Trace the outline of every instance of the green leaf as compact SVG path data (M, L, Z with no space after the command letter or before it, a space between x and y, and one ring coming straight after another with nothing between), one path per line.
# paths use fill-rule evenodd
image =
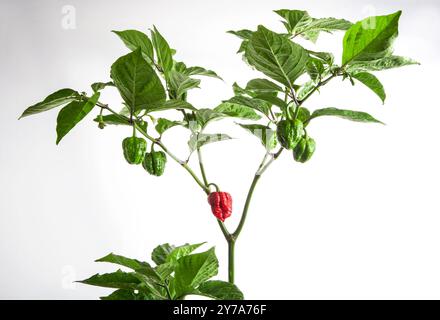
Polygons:
M218 261L213 248L203 253L189 255L179 259L176 267L174 281L174 285L176 292L178 298L194 291L200 284L217 275L218 271Z
M247 91L252 91L256 93L269 93L284 92L284 90L279 86L271 81L267 79L253 79L248 82L245 89Z
M172 263L165 263L158 265L155 269L157 273L161 278L162 280L166 280L174 271L174 264Z
M119 36L119 37L130 50L135 51L138 49L140 49L144 58L145 58L147 62L152 63L154 60L154 52L152 43L148 36L142 32L135 30L125 30L123 31L111 31L114 33Z
M240 38L241 39L246 40L250 40L251 36L252 38L253 31L247 29L243 29L241 30L233 31L231 30L226 32L232 34Z
M281 9L279 10L275 10L274 12L276 13L284 19L283 23L286 28L286 29L290 34L294 34L295 29L300 29L301 27L306 25L307 23L311 21L311 18L307 12L308 11L296 10Z
M231 103L224 102L212 110L215 112L221 113L230 117L245 119L252 120L257 120L261 119L261 115L260 117L252 108L242 105L235 104Z
M145 266L148 266L148 263L139 261L139 260L129 258L111 253L99 259L95 260L95 262L105 262L112 263L127 267L134 270L139 269Z
M186 244L175 248L167 255L166 260L167 263L175 263L181 258L190 254L204 244L206 243L204 241L203 243L191 244Z
M399 12L384 16L377 16L369 17L353 25L345 34L343 42L342 66L355 62L376 60L392 55L392 44L398 33L398 22L402 11L397 11Z
M222 80L224 80L222 78L217 75L217 73L211 70L208 70L204 68L196 66L192 67L189 67L185 69L182 73L188 76L195 75L205 76L212 77Z
M304 73L306 63L308 59L308 53L299 45L294 43L284 36L273 32L260 25L257 32L254 32L247 46L245 54L248 62L258 70L262 72L266 75L292 89L295 80Z
M383 124L382 122L376 119L367 113L358 111L347 110L334 108L325 108L323 109L319 109L314 111L311 116L307 121L308 122L313 119L317 117L324 116L334 116L353 121L360 122L364 122L379 123Z
M198 79L194 79L182 73L173 70L169 74L169 81L171 90L174 92L175 98L180 98L189 90L195 88L199 88L199 85L201 81Z
M269 127L264 125L258 124L242 124L238 123L239 127L240 126L251 133L258 138L259 138L264 147L268 150L271 150L275 148L277 144L276 132Z
M206 127L207 124L212 121L221 119L226 117L226 114L222 112L218 112L211 109L203 108L205 109L200 109L196 111L196 116L197 122L200 126L202 128Z
M333 65L334 59L334 57L332 53L324 52L317 52L309 50L307 50L310 56L318 59L322 61L326 64L330 66Z
M243 294L238 288L238 287L231 283L217 280L212 281L207 281L201 284L197 289L198 293L205 296L218 300L243 300L244 298Z
M73 101L60 110L57 119L57 125L56 129L57 133L57 137L56 144L59 144L63 137L81 121L93 108L99 99L100 93L96 92L90 99L81 101Z
M311 17L306 11L281 9L281 10L274 11L286 20L283 22L289 34L293 37L300 36L313 42L317 40L320 32L326 32L330 33L337 30L347 30L353 24L347 20L332 18L334 17L316 19Z
M108 115L104 115L102 116L102 120L105 124L112 125L131 125L128 119L125 119L121 118L114 114L110 114ZM99 116L97 116L93 121L97 122L99 123L100 121Z
M323 63L321 60L314 58L310 58L307 64L306 65L306 70L310 77L313 81L319 81L322 77L322 76L325 72L325 68Z
M111 76L122 97L132 112L135 112L142 109L147 109L150 107L164 102L166 97L165 91L158 76L142 56L141 52L139 49L118 59L111 67Z
M19 119L31 115L43 112L68 103L74 100L79 98L79 93L69 88L65 88L57 91L48 96L42 101L34 105L27 108L20 117Z
M174 109L181 109L196 110L196 108L194 107L189 103L185 101L178 99L172 99L164 102L160 104L158 104L154 106L149 107L147 110L148 113L152 112L169 110Z
M120 270L115 271L117 272L102 274L97 274L85 280L79 281L80 283L97 286L104 287L112 288L129 289L136 289L140 283L139 279L131 273L127 273Z
M360 72L365 71L379 71L384 70L411 65L419 65L420 63L410 58L398 56L390 56L375 60L367 61L351 63L346 70L350 73Z
M157 246L152 252L151 257L154 262L158 265L164 264L167 260L168 255L176 248L174 246L167 243Z
M156 131L161 135L167 130L175 126L183 124L181 122L177 121L172 121L165 118L159 118L155 127Z
M297 91L297 98L300 100L302 100L315 88L316 84L314 80L310 80L302 85Z
M91 87L94 92L100 91L108 86L115 86L113 82L110 81L105 83L103 82L97 82L92 84Z
M264 115L268 115L269 113L269 104L263 100L251 98L243 96L235 96L228 100L223 102L241 105L246 106L253 109L258 111L264 114Z
M188 143L189 146L191 151L193 151L207 144L232 139L229 135L220 133L214 134L207 134L201 133L203 134L192 134Z
M168 43L154 26L151 32L153 45L155 49L158 62L158 64L166 75L172 69L173 65L172 51Z
M351 76L359 81L369 88L377 95L378 95L382 102L383 103L384 103L386 96L383 85L382 84L378 79L377 77L370 73L366 72L360 72L362 73L358 73L351 75Z
M261 94L259 94L255 96L255 99L263 100L271 105L275 105L281 108L281 110L285 110L287 107L287 103L283 100L271 94L265 93Z

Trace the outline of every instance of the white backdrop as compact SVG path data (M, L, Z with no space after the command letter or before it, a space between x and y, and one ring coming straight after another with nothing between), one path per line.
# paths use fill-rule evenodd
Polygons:
M126 165L121 152L121 139L131 134L128 128L98 129L90 116L70 133L59 146L55 146L56 111L17 121L24 108L63 86L87 91L91 82L108 80L111 62L128 51L110 30L136 29L145 30L155 24L177 51L177 57L189 65L199 65L216 71L226 80L204 79L200 90L194 90L189 99L198 107L212 107L232 95L231 85L235 81L242 85L261 74L252 70L235 54L240 41L224 32L231 29L252 28L261 23L279 31L283 27L273 9L306 9L315 17L337 16L355 21L370 15L388 14L402 8L400 35L395 45L396 53L414 58L423 64L379 73L388 95L385 105L365 87L337 80L322 89L321 95L308 100L307 108L340 107L367 111L385 122L386 126L353 123L338 119L318 119L310 127L309 132L317 142L317 150L312 160L304 165L296 163L286 153L267 171L257 188L247 224L237 244L236 280L248 299L440 298L440 208L438 200L440 154L438 145L440 112L437 96L438 91L440 8L438 1L255 1L164 0L160 1L24 1L2 0L0 4L0 86L2 90L0 141L0 298L54 299L93 299L110 291L72 283L96 273L113 270L112 266L92 262L110 251L145 260L156 245L165 242L178 243L207 241L215 246L222 263L220 277L226 278L226 247L203 194L183 170L171 160L164 176L158 179L147 175L142 168ZM235 211L227 225L236 225L249 183L263 153L257 140L229 121L226 132L240 139L205 147L205 159L209 177L233 194ZM343 34L321 36L316 48L334 51L339 61ZM185 138L174 128L164 139L182 158L186 151ZM118 109L121 103L115 91L109 89L101 99ZM74 12L76 21L66 21L66 12ZM222 122L212 126L213 133L226 123Z

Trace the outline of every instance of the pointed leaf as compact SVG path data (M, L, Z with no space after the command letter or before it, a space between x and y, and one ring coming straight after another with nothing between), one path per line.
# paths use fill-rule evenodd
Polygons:
M118 59L111 67L111 77L125 102L133 112L153 106L164 102L166 97L165 92L160 80L154 71L143 57L139 49Z
M378 71L390 69L410 65L419 65L420 63L410 58L398 56L389 56L376 60L359 62L355 63L351 63L347 69L347 72L352 73L356 72L369 71Z
M241 105L246 106L253 109L258 111L264 114L264 115L268 115L269 113L269 104L266 102L262 100L247 97L243 96L235 96L228 100L223 102Z
M165 74L172 70L173 64L172 51L168 43L154 26L153 30L151 32L153 45L155 49L158 62L159 65Z
M169 263L175 263L181 258L190 254L204 244L206 243L204 241L203 243L191 244L186 244L175 248L170 252L166 258L166 262Z
M238 123L239 127L240 126L251 133L258 138L259 138L264 147L268 150L271 150L275 148L277 144L276 132L269 127L264 125L258 124L242 124Z
M151 257L154 262L158 265L164 264L167 260L168 255L176 248L174 246L167 243L157 246L153 251Z
M211 298L218 300L243 300L244 298L243 293L239 290L237 286L228 282L215 280L213 281L207 281L201 284L197 289L198 293Z
M182 123L178 121L173 121L163 118L159 118L155 127L156 131L161 135L167 130L175 126L182 125Z
M93 108L99 99L100 93L96 92L90 99L81 101L73 101L66 106L62 109L60 111L57 118L57 125L56 129L57 133L57 137L56 144L58 144L67 133L77 125Z
M201 81L198 79L194 79L182 73L175 71L171 71L169 74L169 83L172 91L174 92L175 98L179 99L180 98L189 90L195 88L199 88L199 85Z
M225 102L220 104L220 105L213 109L216 113L217 112L227 115L229 117L241 118L242 119L257 120L261 119L261 115L260 117L253 109L243 105L241 105L230 103Z
M79 93L71 89L66 88L59 90L48 96L42 101L34 105L27 108L20 117L19 119L31 115L43 112L68 103L74 100L79 98Z
M200 284L217 275L218 271L218 261L213 248L203 253L189 255L179 259L176 267L174 281L174 285L176 292L178 298L194 291Z
M108 86L115 86L113 82L109 81L110 82L97 82L92 84L91 87L94 92L96 92L102 90Z
M253 79L248 82L246 86L245 90L260 93L284 92L284 90L279 86L273 82L267 79Z
M102 274L97 274L85 280L79 281L80 283L97 286L104 287L112 288L129 289L136 289L140 282L138 278L133 275L133 273L127 273L120 270L115 271L117 272Z
M190 139L188 142L189 147L191 151L193 151L207 144L233 139L229 136L230 135L219 133L215 134L195 134L191 135Z
M376 119L367 113L358 111L347 110L334 108L326 108L320 109L314 111L311 116L307 121L308 123L312 119L322 116L334 116L353 121L360 122L366 122L379 123L383 124L382 122Z
M398 22L402 11L397 11L399 12L384 16L377 16L369 17L353 25L345 34L343 42L343 50L342 65L346 65L353 62L377 60L392 55L392 44L398 33Z
M149 264L145 262L142 262L138 260L129 258L111 253L99 259L95 260L95 262L105 262L117 264L134 270L139 269L145 266L149 266Z
M160 104L158 104L154 106L149 107L147 110L148 113L152 112L169 110L174 109L181 109L196 110L196 108L194 107L189 103L185 101L178 99L172 99L164 102Z
M383 85L382 84L378 79L377 77L370 73L366 72L360 72L362 73L357 73L352 75L352 77L356 79L372 90L382 101L384 103L386 96Z
M211 77L217 78L221 80L223 80L222 78L217 75L217 73L211 70L208 70L204 68L196 66L192 67L189 67L185 69L182 73L189 76L194 75L206 76Z
M144 58L145 58L147 62L152 63L154 60L154 52L152 43L148 36L142 32L135 30L125 30L123 31L111 31L114 33L119 36L119 37L130 50L135 51L138 49L140 49Z
M290 88L292 88L295 81L298 77L304 73L306 63L308 59L308 53L299 45L294 43L284 36L275 33L267 29L263 26L259 26L257 32L254 32L247 46L245 55L249 64L273 79L281 83Z

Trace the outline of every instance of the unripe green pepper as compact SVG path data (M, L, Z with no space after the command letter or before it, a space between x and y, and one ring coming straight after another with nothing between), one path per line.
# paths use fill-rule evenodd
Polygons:
M164 172L165 167L167 159L165 153L161 151L153 151L151 152L146 154L142 164L144 168L149 174L157 176L161 176Z
M147 148L147 144L145 140L143 138L139 138L134 136L130 137L128 137L123 140L122 144L125 160L130 164L141 164L144 158L145 153Z
M293 149L297 145L300 140L303 133L303 129L304 127L302 122L298 118L294 121L290 120L282 120L278 123L277 128L277 137L280 143L284 148L289 150Z
M296 161L303 163L309 160L312 156L315 150L315 140L310 137L306 136L301 138L301 139L293 150L293 156Z

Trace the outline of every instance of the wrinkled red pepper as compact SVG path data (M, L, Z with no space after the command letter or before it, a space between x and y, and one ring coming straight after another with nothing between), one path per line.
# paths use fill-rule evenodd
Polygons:
M230 194L226 192L213 192L209 194L208 199L208 203L210 204L212 212L216 218L224 222L226 218L230 217L232 213L232 198Z

